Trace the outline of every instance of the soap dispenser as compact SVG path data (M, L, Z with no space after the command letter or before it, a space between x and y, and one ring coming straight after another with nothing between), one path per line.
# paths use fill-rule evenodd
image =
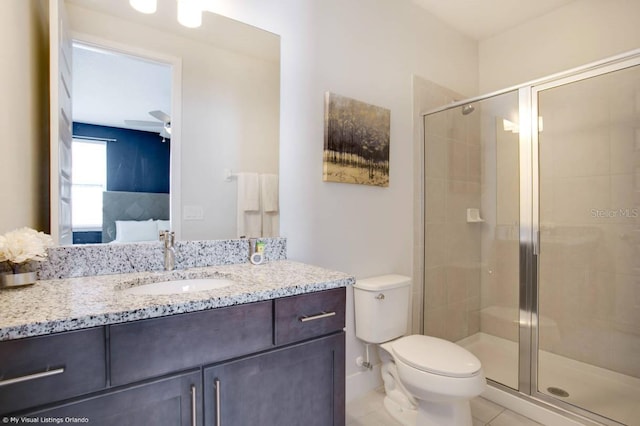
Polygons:
M264 249L265 243L254 238L250 238L249 241L249 259L252 264L257 265L262 264L264 260Z

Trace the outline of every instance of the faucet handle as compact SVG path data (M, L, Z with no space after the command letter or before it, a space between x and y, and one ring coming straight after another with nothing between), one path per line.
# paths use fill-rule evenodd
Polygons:
M159 240L163 242L164 242L166 247L172 247L175 241L175 233L172 231L164 230L159 232Z

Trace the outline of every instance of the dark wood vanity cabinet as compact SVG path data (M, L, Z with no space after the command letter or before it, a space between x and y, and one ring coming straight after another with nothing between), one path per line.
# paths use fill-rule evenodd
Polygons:
M204 369L205 425L263 425L312 426L345 425L344 398L344 333L340 333L211 367Z
M87 418L91 425L188 425L192 426L293 425L345 425L345 342L344 337L345 287L260 302L119 324L100 328L0 343L0 361L21 358L3 356L2 345L10 344L35 350L34 342L41 344L48 338L56 351L66 344L65 336L85 336L102 344L87 353L85 343L80 341L66 349L66 353L74 353L79 364L99 367L96 371L84 369L86 377L70 376L65 385L73 392L49 384L47 377L33 379L18 397L8 396L14 388L0 385L0 415L64 418ZM27 359L17 372L22 375L35 369ZM15 375L11 368L0 364L3 374L0 379ZM48 347L40 346L41 353L51 354ZM42 384L47 384L40 393L35 390Z
M142 425L165 426L202 426L202 382L200 370L194 372L120 388L79 400L51 408L28 413L27 417L42 419L61 419L62 424L72 424L85 423L95 426L138 426Z
M273 338L276 349L211 366L204 369L204 419L207 426L241 425L324 426L343 426L345 421L345 335L343 330L345 322L345 288L282 298L274 300L274 323Z

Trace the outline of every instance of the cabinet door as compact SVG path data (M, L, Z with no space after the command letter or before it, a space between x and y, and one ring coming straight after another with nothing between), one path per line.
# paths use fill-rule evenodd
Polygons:
M219 426L246 426L263 425L310 426L345 425L345 395L344 332L330 336L207 368L204 374L205 392L205 424Z
M136 426L143 425L166 426L202 426L202 383L200 370L192 373L185 374L116 390L72 403L41 411L30 413L25 416L35 419L51 418L56 419L61 419L62 424L81 423L104 426ZM72 419L82 419L78 422Z

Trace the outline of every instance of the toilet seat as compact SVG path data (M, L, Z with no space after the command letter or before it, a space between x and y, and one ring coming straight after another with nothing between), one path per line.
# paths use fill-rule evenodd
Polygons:
M393 341L391 346L395 356L408 365L419 370L442 376L462 378L476 376L481 370L481 364L477 357L462 347L446 340L429 336L417 335L411 335Z

